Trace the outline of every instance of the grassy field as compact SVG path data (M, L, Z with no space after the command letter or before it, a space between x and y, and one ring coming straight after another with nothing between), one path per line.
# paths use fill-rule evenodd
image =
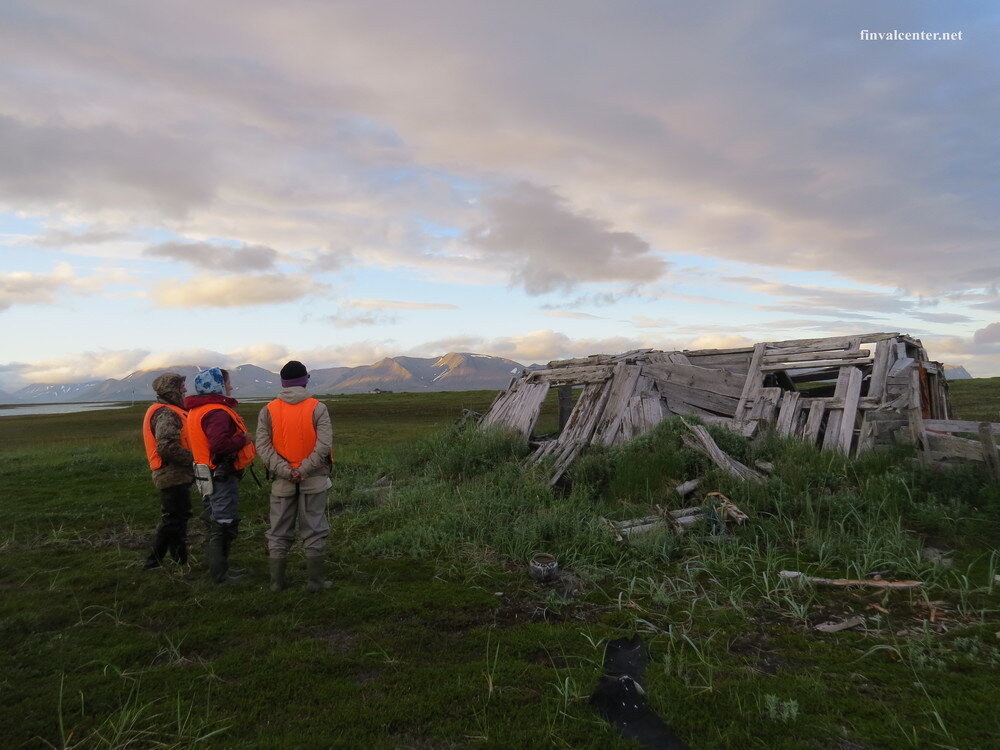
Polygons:
M999 748L1000 575L1000 488L975 467L944 472L921 468L901 452L848 461L787 440L765 439L750 445L730 434L714 433L722 446L740 459L774 462L775 477L762 486L739 485L680 444L680 427L671 421L627 447L589 453L571 471L572 486L552 492L541 474L522 469L523 447L501 435L452 428L463 408L485 411L492 392L344 396L328 400L337 436L329 547L333 590L308 596L301 559L290 569L291 589L274 596L266 589L266 492L245 478L242 531L232 561L252 574L248 583L222 588L208 583L193 519L193 565L141 570L159 508L142 455L138 427L144 407L68 415L0 418L0 477L4 491L0 560L0 746L76 748L252 747L257 748L628 748L589 706L608 640L640 632L652 656L645 682L649 703L694 748ZM617 544L600 519L645 516L658 504L681 507L671 487L700 475L703 491L720 490L751 516L751 524L725 533L655 533ZM811 588L777 576L784 568L833 577L913 578L926 582L920 590L887 592ZM996 379L955 382L952 389L960 419L998 418L1000 388ZM557 554L565 574L554 584L536 584L526 576L525 561L538 549ZM816 623L863 615L864 626L836 633L816 632ZM555 404L549 402L541 429L555 427ZM240 407L252 425L261 405ZM379 491L368 490L379 477L389 478Z

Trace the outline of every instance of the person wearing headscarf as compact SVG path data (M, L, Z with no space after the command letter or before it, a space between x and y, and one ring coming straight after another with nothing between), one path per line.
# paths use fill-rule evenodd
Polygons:
M244 422L235 409L239 402L231 397L232 387L228 371L214 367L197 373L194 382L196 395L187 397L185 404L189 411L189 437L197 473L200 469L211 475L211 483L201 483L204 511L202 517L206 525L206 554L211 579L217 583L232 583L243 577L243 571L230 569L228 564L231 546L238 535L240 521L239 510L239 483L244 470L254 458L255 449Z

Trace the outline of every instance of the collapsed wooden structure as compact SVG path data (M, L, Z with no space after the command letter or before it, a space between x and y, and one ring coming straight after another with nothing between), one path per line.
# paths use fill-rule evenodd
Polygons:
M524 373L499 394L481 422L481 426L504 425L536 444L532 462L551 456L555 459L552 481L556 483L581 450L589 444L611 446L641 435L670 415L696 415L707 423L723 424L750 437L763 426L851 456L901 439L915 444L924 460L992 460L1000 476L993 435L1000 434L1000 425L986 426L954 420L942 364L930 361L920 341L900 333L871 333L853 336L760 343L744 348L683 351L642 350L549 362L547 368ZM533 440L532 432L547 394L552 387L559 390L560 430L554 437ZM981 440L969 440L952 435L957 432L981 432ZM572 388L583 387L574 405Z

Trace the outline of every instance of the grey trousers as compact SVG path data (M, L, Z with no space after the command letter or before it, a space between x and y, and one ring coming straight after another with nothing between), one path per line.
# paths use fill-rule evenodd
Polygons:
M325 549L325 540L329 534L330 528L326 516L326 506L327 490L318 493L310 494L299 493L293 496L270 496L270 529L265 535L267 540L269 556L273 558L285 558L295 540L297 520L304 552L307 557L321 556Z
M231 476L223 480L214 479L214 492L203 500L204 506L209 515L210 520L223 525L232 523L239 519L239 477Z

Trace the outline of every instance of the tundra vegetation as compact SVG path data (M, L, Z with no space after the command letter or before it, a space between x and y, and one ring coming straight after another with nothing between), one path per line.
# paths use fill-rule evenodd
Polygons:
M853 460L790 440L766 437L753 442L712 427L717 444L742 462L768 461L775 469L763 485L739 482L681 443L682 425L669 419L652 433L612 450L592 449L572 466L567 487L548 488L545 467L523 468L527 449L505 433L454 427L461 409L486 410L492 392L361 395L328 399L337 437L329 555L334 589L316 596L304 590L304 565L290 566L290 589L274 596L266 586L267 493L245 478L242 532L232 562L251 571L249 583L217 588L204 575L197 518L192 519L194 565L143 571L141 565L159 511L138 438L142 407L77 414L0 418L0 478L4 495L0 547L0 743L4 747L104 748L287 747L402 748L631 748L589 706L609 640L639 632L651 652L644 685L648 702L693 748L983 748L997 745L1000 689L1000 489L978 465L938 471L913 461L905 448ZM750 516L750 523L715 534L708 525L679 536L666 528L617 542L601 518L623 520L685 505L673 487L701 476L700 492L721 491ZM1000 379L953 382L958 419L995 418L1000 404ZM917 579L925 584L917 589L884 591L814 587L778 576L782 569L835 578ZM537 550L556 555L563 575L539 585L526 575L526 561ZM815 624L863 616L862 626L833 633L817 632ZM552 394L539 429L554 429L557 405ZM252 425L261 404L243 404L239 409Z

